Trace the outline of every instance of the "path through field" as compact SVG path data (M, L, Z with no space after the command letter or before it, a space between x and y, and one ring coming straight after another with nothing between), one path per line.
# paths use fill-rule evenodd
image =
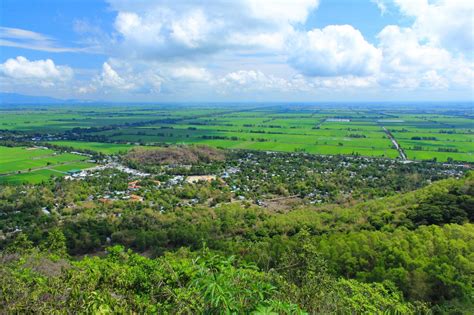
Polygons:
M68 162L64 162L52 165L49 165L41 167L28 169L20 170L16 170L11 172L5 173L1 173L0 176L5 176L18 174L18 172L22 173L22 174L26 173L30 173L35 171L47 169L49 170L63 174L66 174L66 172L63 172L52 168L63 165L67 165L77 163L77 161L70 161Z
M403 161L408 160L406 155L403 150L399 144L393 136L389 130L382 126L382 127L384 131L390 139L395 147L399 153L400 156Z

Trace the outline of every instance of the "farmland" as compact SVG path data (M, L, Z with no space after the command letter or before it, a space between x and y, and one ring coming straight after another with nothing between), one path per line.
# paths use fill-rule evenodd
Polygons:
M127 144L118 144L108 143L92 142L70 141L54 141L53 143L57 145L67 147L71 147L75 149L84 150L89 150L98 152L106 154L115 154L123 152L126 152L135 147L135 146Z
M49 149L38 147L0 147L0 183L17 183L26 182L37 183L46 180L52 176L64 176L69 170L83 169L95 165L85 161L87 158L83 156L67 153L59 153Z
M383 128L390 132L409 160L425 160L474 162L474 123L471 104L460 104L454 112L453 106L434 106L416 110L406 104L396 111L391 107L381 105L377 107L346 105L224 105L148 105L60 106L49 106L30 108L11 108L1 110L0 127L3 131L24 134L59 145L111 154L127 151L137 145L188 144L203 144L219 148L312 153L310 154L369 156L389 158L396 158L401 156Z

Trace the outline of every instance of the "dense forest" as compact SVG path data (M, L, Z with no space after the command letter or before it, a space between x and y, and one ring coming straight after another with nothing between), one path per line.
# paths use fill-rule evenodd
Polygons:
M322 157L301 153L227 152L174 148L167 154L148 151L143 159L139 151L113 157L113 161L146 173L130 173L125 169L107 168L95 170L78 179L54 178L41 184L3 185L0 189L1 269L1 313L166 313L341 314L377 313L398 314L470 314L473 310L474 250L474 174L467 167L434 163L404 163L392 160L357 157Z

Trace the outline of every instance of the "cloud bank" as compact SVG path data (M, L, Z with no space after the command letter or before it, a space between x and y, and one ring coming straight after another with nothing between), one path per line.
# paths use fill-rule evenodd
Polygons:
M70 93L90 97L149 95L185 95L200 94L209 96L226 95L230 98L247 93L251 96L262 92L317 96L322 90L336 92L356 90L375 91L458 90L470 91L474 83L473 26L474 2L463 0L366 0L379 8L384 16L396 10L408 22L403 25L385 25L371 41L352 25L329 25L319 28L308 27L308 19L319 6L319 0L279 0L275 1L255 0L178 0L107 0L114 16L112 33L100 38L88 38L89 42L102 44L98 51L104 52L107 60L87 78L75 79L74 72L79 72L67 66L57 66L52 59L30 61L24 57L10 58L0 65L0 75L11 85L18 84L45 88L69 81ZM22 29L1 28L0 38L17 42L28 41L53 51L59 49L54 41L46 35Z

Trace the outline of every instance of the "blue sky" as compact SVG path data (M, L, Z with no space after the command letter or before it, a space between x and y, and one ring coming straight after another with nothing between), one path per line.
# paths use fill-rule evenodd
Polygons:
M2 0L0 22L0 91L63 98L114 101L326 101L473 100L474 70L473 55L474 3L466 0L271 0L110 0L106 1L80 0Z

